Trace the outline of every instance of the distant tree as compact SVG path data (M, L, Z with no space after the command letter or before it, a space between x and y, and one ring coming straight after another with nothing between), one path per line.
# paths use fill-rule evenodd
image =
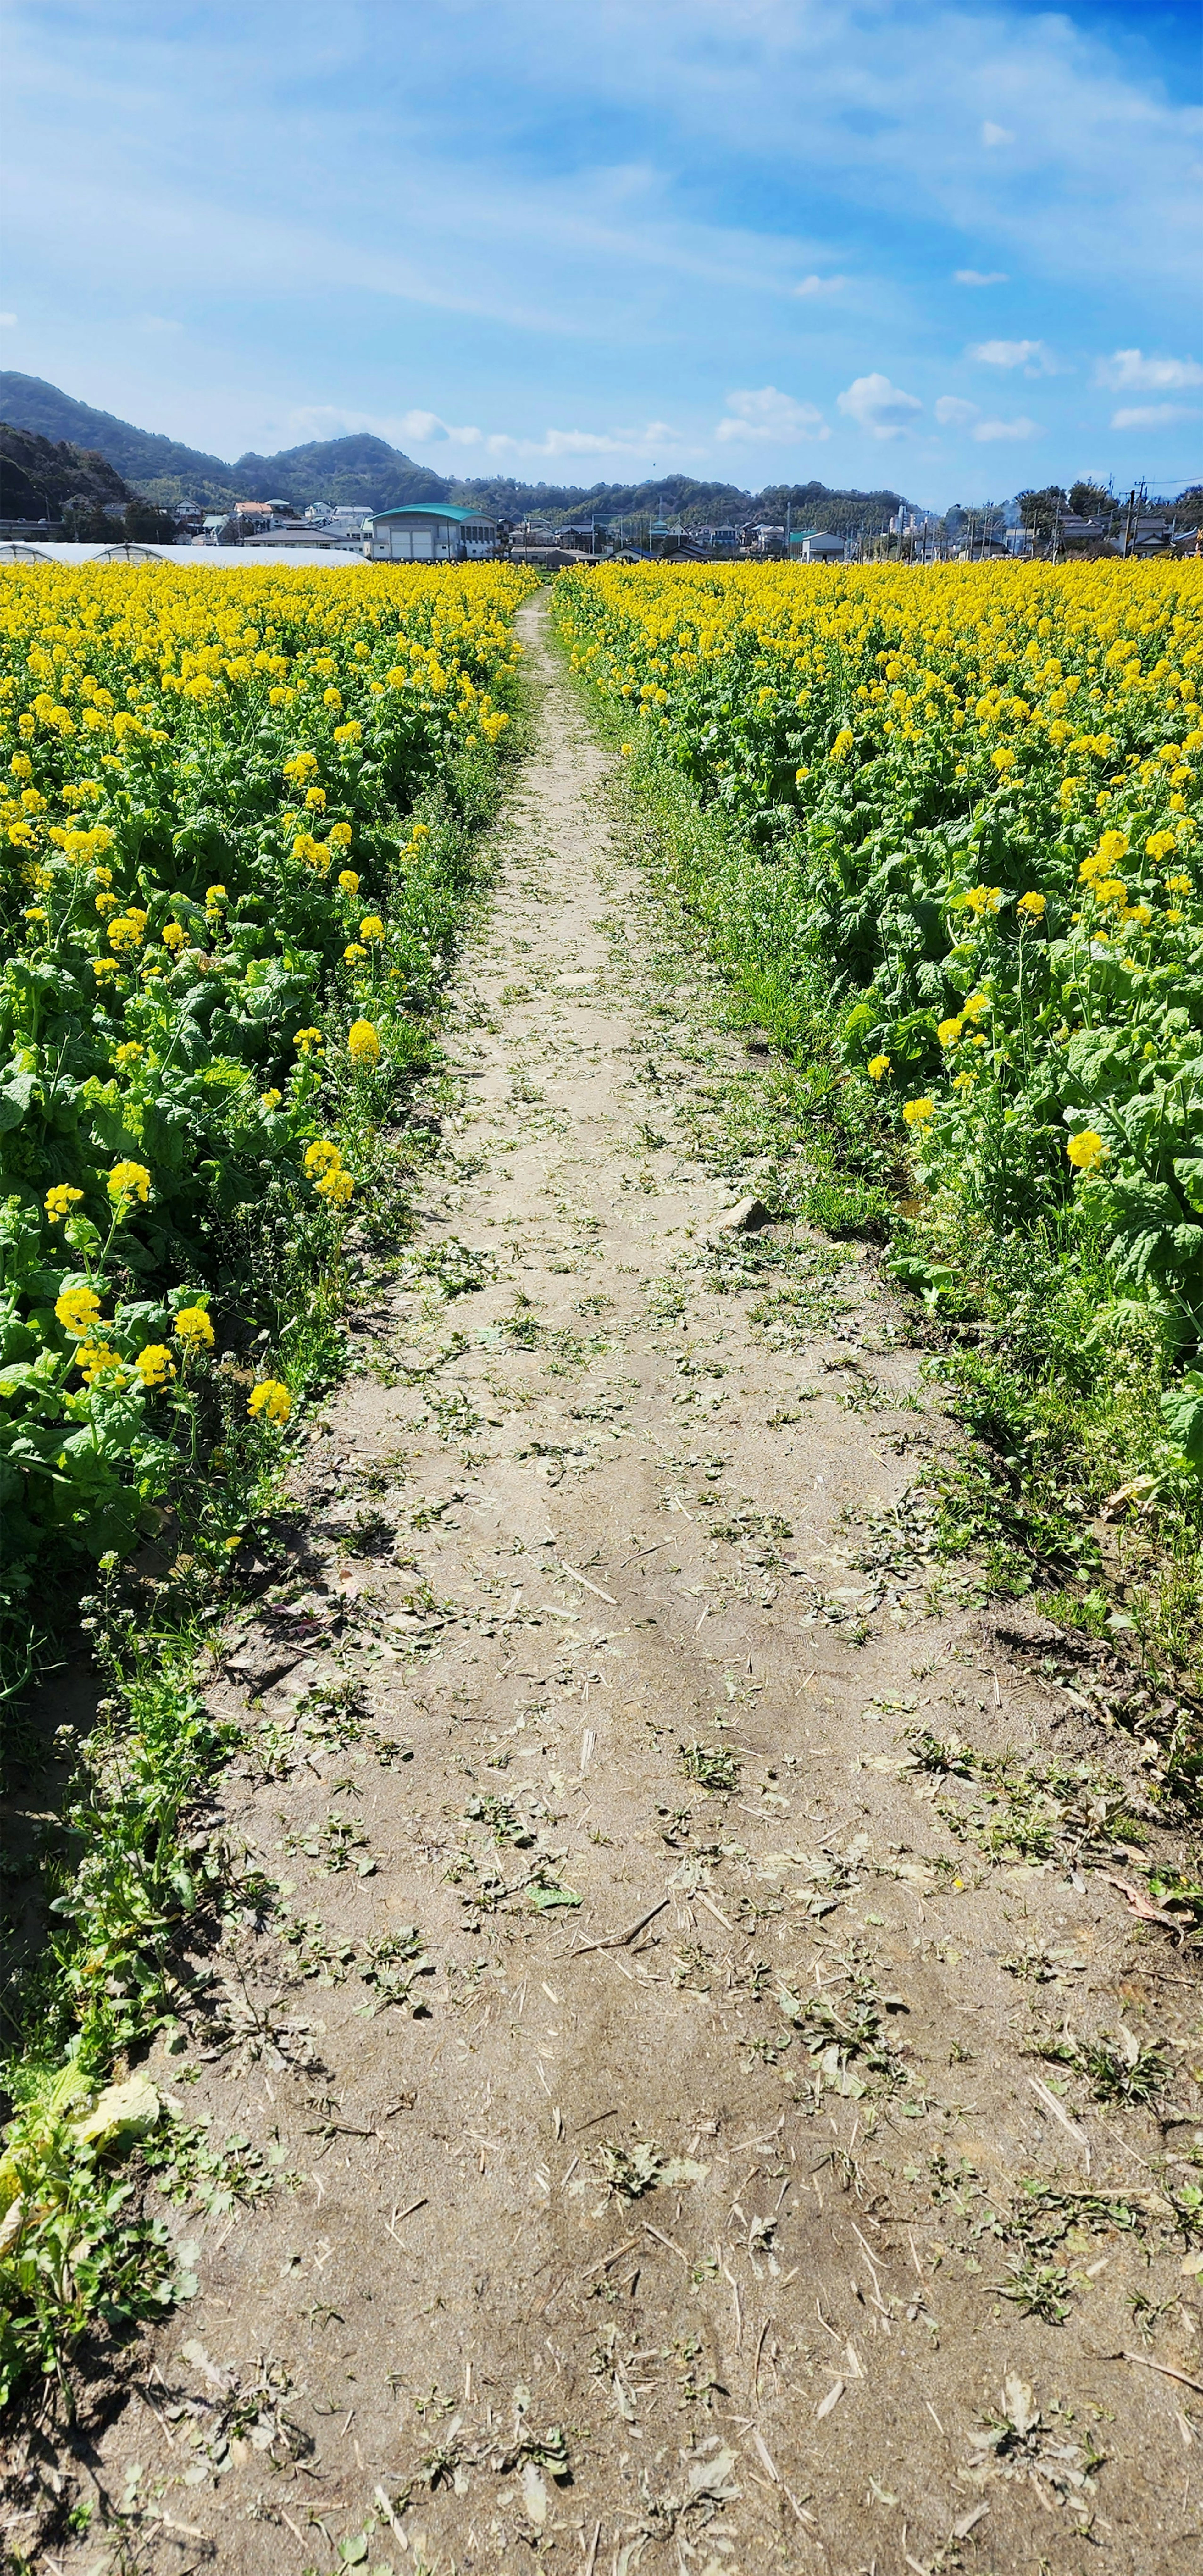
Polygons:
M113 539L119 532L119 527L100 501L89 495L73 495L62 505L61 516L69 542L97 543Z
M1078 480L1070 487L1068 497L1071 512L1087 518L1110 517L1115 507L1113 497L1104 487L1087 480Z
M1068 496L1062 487L1050 486L1035 490L1025 490L1016 496L1022 526L1042 541L1049 541L1060 518L1064 516L1069 505Z
M125 541L135 543L164 543L173 541L176 534L176 525L172 513L136 494L125 506L123 530Z

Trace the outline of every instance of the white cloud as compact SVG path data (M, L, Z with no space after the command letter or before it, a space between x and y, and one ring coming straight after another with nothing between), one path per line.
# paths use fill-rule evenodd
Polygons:
M966 287L975 288L983 288L1009 281L1005 272L980 272L971 268L967 268L954 271L954 282Z
M1040 425L1022 416L1010 421L983 417L977 405L961 398L945 396L938 399L934 407L935 419L940 426L968 430L977 443L1022 439L1038 434Z
M889 439L908 429L922 409L921 402L893 385L883 373L875 372L858 378L836 398L839 410L876 438Z
M1117 390L1168 391L1203 385L1203 366L1191 359L1147 357L1138 349L1115 351L1110 358L1099 362L1096 380Z
M483 432L473 425L449 425L433 412L416 409L403 414L399 424L400 434L416 442L429 444L446 442L460 446L475 446L481 443Z
M5 311L0 313L0 327L17 327L17 314Z
M984 120L981 129L981 139L986 148L996 148L1012 143L1015 139L1014 132L990 120Z
M1147 430L1168 426L1181 419L1199 416L1190 407L1176 404L1159 404L1142 406L1122 407L1112 414L1111 425L1116 430Z
M1013 440L1023 440L1040 434L1040 424L1023 416L1011 420L991 419L979 420L972 432L975 441L982 443Z
M843 275L825 278L813 272L794 285L793 292L797 297L808 297L821 294L838 292L849 283L848 279Z
M451 444L467 447L480 446L485 435L478 427L449 425L431 410L411 409L398 416L366 413L355 408L336 405L313 405L296 407L287 415L286 430L294 441L329 440L365 432L396 445L409 441L416 444Z
M540 441L504 433L490 434L485 442L489 453L501 457L616 457L646 459L681 450L680 434L665 422L651 422L642 429L622 429L609 433L549 428Z
M727 394L727 415L716 424L715 437L721 443L748 441L790 443L806 439L824 440L831 435L819 409L809 402L799 402L770 385L757 390L733 390Z
M1025 339L1016 341L993 339L970 347L967 352L970 359L980 363L1008 370L1022 367L1029 377L1059 373L1055 358L1042 341Z

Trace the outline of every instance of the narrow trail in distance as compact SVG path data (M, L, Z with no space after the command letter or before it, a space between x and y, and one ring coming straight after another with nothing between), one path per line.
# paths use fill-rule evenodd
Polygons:
M1200 2564L1200 2260L1173 2196L1192 2179L1199 1988L1170 1928L1138 1920L1123 1890L1116 1814L1141 1815L1138 1751L1089 1705L1095 1651L1012 1606L983 1608L969 1568L937 1566L923 1469L954 1437L923 1382L905 1311L866 1250L788 1222L744 1233L722 1219L758 1176L724 1144L767 1070L716 1023L711 977L682 953L616 836L605 752L553 653L541 599L518 620L542 702L536 744L506 811L496 900L458 978L446 1040L455 1079L417 1241L376 1308L355 1318L360 1364L318 1422L292 1484L293 1566L225 1645L211 1695L248 1729L210 1818L247 1883L178 2053L156 2048L148 2071L217 2148L234 2136L244 2192L200 2223L197 2296L144 2345L120 2399L59 2456L97 2507L88 2536L40 2565L129 2567L294 2576L338 2567L713 2576L792 2570L1170 2571ZM1032 2053L1065 2028L1112 2035L1116 2084L1100 2099L1077 2064ZM1156 2036L1169 2066L1152 2109L1121 2078Z

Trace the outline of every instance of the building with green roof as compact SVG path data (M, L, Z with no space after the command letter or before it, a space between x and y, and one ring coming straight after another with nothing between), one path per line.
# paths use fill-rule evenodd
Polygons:
M498 524L478 511L444 502L411 504L376 512L365 518L363 552L370 561L433 563L492 559L498 552Z

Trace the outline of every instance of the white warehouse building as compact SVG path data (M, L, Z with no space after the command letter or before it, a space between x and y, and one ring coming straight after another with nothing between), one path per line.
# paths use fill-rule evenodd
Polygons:
M412 504L374 513L364 523L363 553L371 561L455 562L491 559L497 552L497 524L479 512L441 502Z

